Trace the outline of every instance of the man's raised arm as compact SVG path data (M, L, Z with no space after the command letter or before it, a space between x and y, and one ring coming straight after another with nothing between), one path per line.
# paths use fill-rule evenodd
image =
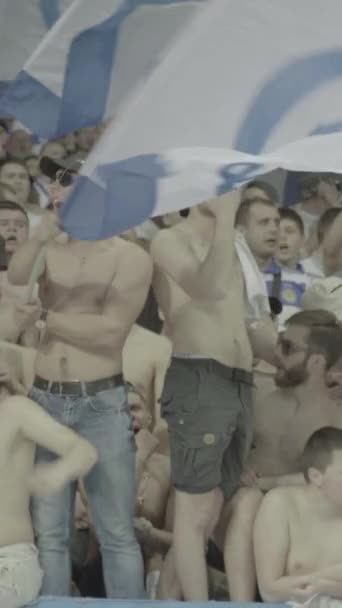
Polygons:
M38 278L44 273L45 267L45 263L44 256L40 254L44 249L49 241L56 237L60 232L58 224L58 218L51 212L46 212L43 217L39 225L35 230L34 235L31 239L21 245L11 258L8 270L8 281L14 285L27 285L31 277L34 265L38 263L40 267L35 269L35 273Z
M342 212L340 212L325 236L323 243L323 261L326 273L329 274L333 274L342 269Z
M167 274L191 297L195 299L220 299L226 292L226 285L235 255L234 242L235 217L237 208L240 202L240 194L237 190L217 199L201 205L202 214L204 210L207 217L208 226L212 225L212 235L208 237L209 249L204 259L199 257L192 245L190 235L177 227L171 229L163 230L153 239L150 251L156 266Z

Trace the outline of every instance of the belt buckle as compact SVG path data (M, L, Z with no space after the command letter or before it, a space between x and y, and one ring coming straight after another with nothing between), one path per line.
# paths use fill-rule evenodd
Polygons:
M48 391L53 395L61 395L61 383L57 381L52 381L48 383Z

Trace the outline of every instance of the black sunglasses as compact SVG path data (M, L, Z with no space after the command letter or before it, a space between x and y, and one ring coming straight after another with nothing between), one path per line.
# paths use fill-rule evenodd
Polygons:
M59 183L62 187L67 187L71 185L75 181L76 175L76 174L68 169L61 169L56 172L55 179L55 181Z
M307 352L308 349L308 345L301 345L297 344L286 338L280 335L278 338L278 345L281 349L283 355L285 356L289 356L289 355L301 352Z

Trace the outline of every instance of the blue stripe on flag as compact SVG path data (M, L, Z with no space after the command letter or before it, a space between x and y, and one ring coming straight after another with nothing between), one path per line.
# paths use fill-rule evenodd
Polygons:
M79 33L71 42L65 70L64 88L60 99L27 73L21 71L7 93L0 101L0 115L12 115L43 139L52 139L82 127L96 125L102 120L105 113L108 94L110 89L113 69L120 30L127 17L144 4L165 6L179 3L179 0L124 0L119 10L99 24ZM57 4L53 10L50 7L49 19L57 15ZM48 4L51 0L47 0L41 4Z
M106 110L106 103L111 84L112 73L115 65L115 57L121 28L128 16L143 5L166 5L179 4L179 0L124 0L119 10L112 16L100 24L82 32L73 40L68 56L62 100L56 136L62 135L70 131L85 126L98 124L103 118Z
M48 29L52 27L59 18L61 14L60 4L60 0L40 0L39 4L41 13L45 23Z
M118 17L117 13L98 25L83 31L72 41L67 61L63 93L61 98L54 94L42 83L23 70L18 75L8 94L2 98L0 104L0 114L13 115L32 131L44 139L53 139L71 131L86 126L98 124L104 115L107 97L110 85L114 47L118 41L114 31Z
M96 172L103 187L83 175L79 177L74 189L61 209L60 216L64 230L75 238L81 240L102 240L123 232L129 228L140 224L153 213L157 199L157 188L158 180L166 175L165 168L157 155L143 155L123 161L97 167Z
M253 100L245 118L240 127L234 142L234 148L240 151L255 154L261 152L275 127L291 110L302 99L327 82L334 81L342 76L342 48L337 48L324 51L293 61L280 69L267 81Z
M114 53L118 40L117 22L119 17L117 13L98 25L82 32L75 37L71 45L67 61L64 85L60 110L60 114L57 126L57 134L64 134L75 129L90 125L96 125L101 121L105 113L108 93L110 88Z
M10 98L5 94L1 100L0 105L0 116L14 117L29 128L33 133L38 134L44 139L53 139L56 129L56 120L58 119L60 106L60 98L55 95L39 81L33 78L23 70L18 75L15 82L15 87L11 88ZM32 97L36 101L32 104ZM42 106L44 110L42 113Z

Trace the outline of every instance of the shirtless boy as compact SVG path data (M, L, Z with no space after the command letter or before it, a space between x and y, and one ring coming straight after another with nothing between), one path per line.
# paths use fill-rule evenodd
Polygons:
M238 486L240 476L248 455L252 436L251 372L252 364L252 352L246 328L243 274L234 247L234 225L236 210L239 204L239 193L235 192L192 210L189 217L170 229L161 230L152 242L150 251L155 263L155 293L165 321L164 332L173 344L173 359L166 376L162 400L162 414L168 423L170 443L172 479L175 490L175 512L173 546L165 561L165 569L175 564L184 599L190 601L206 601L208 597L207 573L205 555L206 542L218 519L224 498L229 500Z
M97 465L84 482L102 552L107 596L113 598L138 598L144 595L142 556L134 533L135 479L135 448L125 383L122 372L122 352L126 338L144 304L152 275L152 263L148 254L135 245L118 238L96 242L78 241L68 237L61 243L56 214L47 212L32 239L23 245L13 256L9 269L9 279L15 284L25 284L37 259L41 261L40 278L39 282L43 312L41 320L44 326L36 362L36 375L30 396L49 413L92 441L97 449L99 457ZM52 499L44 498L33 501L34 524L44 573L43 592L49 595L69 595L70 563L69 553L70 519L76 488L69 486ZM62 167L52 160L43 157L40 168L55 180L50 186L54 209L59 207L72 187L74 177L70 168ZM38 451L38 462L48 462L51 456L47 451Z
M254 601L256 592L256 576L252 548L252 533L255 516L264 492L280 485L303 484L304 480L300 470L300 457L308 437L320 427L330 425L342 428L342 412L339 403L331 399L326 381L327 377L342 360L342 332L333 313L316 310L299 312L288 320L285 332L280 335L276 356L277 370L275 379L279 388L254 409L254 440L247 468L241 479L242 485L248 486L239 490L226 510L225 515L229 519L224 545L224 553L230 596L234 601Z
M55 497L65 485L88 473L97 460L95 448L87 441L46 414L40 406L23 396L9 396L11 389L16 388L20 380L8 367L0 364L1 389L0 394L0 530L0 606L6 608L19 608L37 597L42 584L42 573L38 559L38 552L33 543L34 538L29 509L30 495ZM49 464L34 465L35 448L36 444L55 455Z
M254 549L259 589L263 600L267 602L296 602L310 606L328 606L333 604L333 599L342 600L342 549L340 533L342 536L342 430L330 427L325 427L316 431L307 441L302 457L302 470L306 481L306 485L277 488L269 492L263 500L257 515L254 528Z

